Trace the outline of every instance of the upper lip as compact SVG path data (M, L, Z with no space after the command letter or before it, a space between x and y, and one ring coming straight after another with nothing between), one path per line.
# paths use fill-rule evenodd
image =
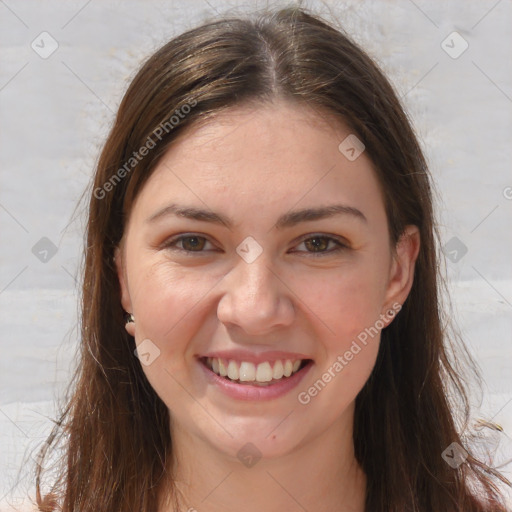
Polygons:
M301 353L278 351L270 351L257 353L239 349L237 350L232 350L214 351L202 354L198 357L209 358L219 358L225 360L243 361L250 362L257 364L268 361L272 363L279 360L283 361L284 360L304 360L311 359L309 356Z

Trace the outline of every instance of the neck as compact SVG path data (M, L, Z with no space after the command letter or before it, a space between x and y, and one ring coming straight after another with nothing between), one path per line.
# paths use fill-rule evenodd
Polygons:
M245 467L238 459L230 457L205 441L193 437L175 426L172 430L173 445L177 447L173 453L174 467L174 481L180 497L180 512L224 512L228 510L243 510L247 512L275 511L282 510L302 512L306 510L326 510L340 512L365 512L366 477L355 457L352 437L353 411L345 417L344 424L336 423L328 430L283 456L274 458L261 458L253 467ZM179 512L168 505L160 507L160 512Z

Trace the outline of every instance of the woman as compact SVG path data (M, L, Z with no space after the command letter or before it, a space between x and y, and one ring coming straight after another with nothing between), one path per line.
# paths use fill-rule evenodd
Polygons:
M145 511L318 510L363 512L505 511L495 479L506 480L474 456L462 433L469 419L465 388L448 355L452 341L446 334L439 296L440 283L429 173L418 143L391 85L364 52L337 30L302 9L287 9L252 20L228 19L206 24L169 42L146 62L127 90L97 167L90 203L83 291L81 362L71 399L48 443L37 472L39 510L90 511ZM65 451L59 478L48 493L39 491L46 452L61 436Z

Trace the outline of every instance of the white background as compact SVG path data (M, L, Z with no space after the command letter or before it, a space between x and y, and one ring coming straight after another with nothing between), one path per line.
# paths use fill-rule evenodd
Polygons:
M32 487L32 452L42 443L50 429L56 400L61 397L71 374L77 342L77 270L81 260L85 201L72 214L91 176L101 146L125 88L141 62L168 39L217 14L237 14L266 6L269 2L197 0L185 1L68 1L0 0L0 350L0 510L11 510L22 502L20 496ZM398 0L394 1L310 2L303 3L341 26L377 60L401 94L424 147L438 191L438 207L444 244L456 236L468 249L459 262L446 261L458 327L483 373L483 394L472 395L476 416L494 420L504 428L504 433L492 438L501 442L492 462L497 467L512 459L512 241L510 230L512 207L511 137L512 131L511 1L452 1ZM440 44L455 30L470 46L457 59L450 57ZM57 50L44 60L30 46L39 43L45 30L58 44ZM45 264L31 250L42 237L48 237L58 250ZM507 464L505 473L512 481L512 464ZM462 47L451 37L447 44ZM270 2L271 6L285 5L281 2Z

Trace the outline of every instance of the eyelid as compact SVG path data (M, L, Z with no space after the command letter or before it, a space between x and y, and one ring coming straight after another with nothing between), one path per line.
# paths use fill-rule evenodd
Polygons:
M335 254L341 251L350 249L351 247L350 243L343 237L337 235L322 233L309 233L299 238L299 239L295 244L294 242L294 247L308 240L316 238L321 238L326 239L328 243L333 242L336 244L336 248L325 251L314 252L302 251L294 251L310 256L314 257L319 256L326 256L330 255Z
M174 235L163 242L160 246L161 249L168 249L189 254L200 254L208 251L189 251L173 245L178 243L184 239L189 238L201 238L205 240L205 242L214 245L205 234L193 232L189 233L181 233Z
M312 232L314 233L309 233L300 237L296 243L300 243L311 238L324 238L333 240L339 243L344 246L349 247L350 245L347 239L341 236L327 233L317 232Z

